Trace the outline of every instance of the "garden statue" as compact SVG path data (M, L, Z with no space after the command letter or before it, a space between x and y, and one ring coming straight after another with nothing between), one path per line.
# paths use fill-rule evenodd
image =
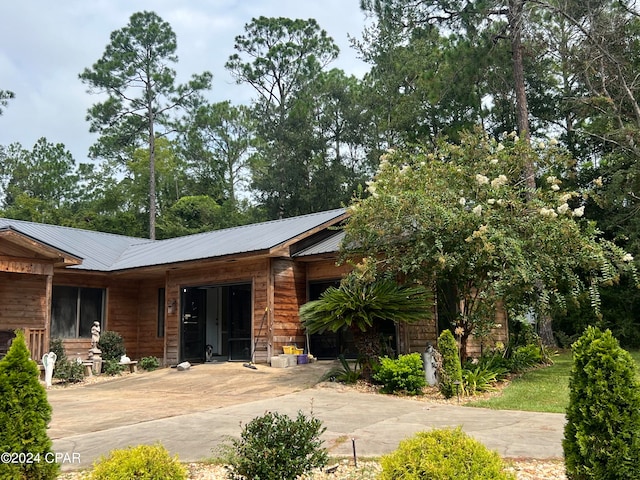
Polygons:
M45 384L48 389L52 386L52 380L54 368L57 359L57 355L53 351L43 355L42 359L42 363L44 367L45 375Z
M91 346L92 350L94 350L98 349L98 345L100 338L100 323L97 321L95 321L91 329Z

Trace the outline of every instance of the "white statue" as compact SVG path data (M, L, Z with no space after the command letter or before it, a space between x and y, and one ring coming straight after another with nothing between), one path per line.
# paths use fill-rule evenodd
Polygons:
M57 359L57 355L53 352L48 353L43 355L42 359L42 363L45 368L45 383L47 388L50 388L52 385L52 378L55 364Z
M100 323L97 321L95 321L91 329L91 348L95 350L99 349L98 348L98 344L100 339Z

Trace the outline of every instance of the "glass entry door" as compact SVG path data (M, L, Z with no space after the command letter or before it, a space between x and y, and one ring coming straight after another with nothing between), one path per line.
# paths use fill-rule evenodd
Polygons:
M181 361L198 362L203 362L205 357L205 333L206 311L206 290L195 288L183 288L181 302L182 307L181 318Z

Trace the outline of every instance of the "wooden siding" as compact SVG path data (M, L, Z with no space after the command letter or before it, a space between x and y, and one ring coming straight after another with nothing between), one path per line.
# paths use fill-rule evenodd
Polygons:
M138 285L137 320L137 340L135 358L139 359L143 357L152 356L157 357L162 364L164 357L164 336L158 336L158 290L165 287L164 278L160 281L152 282L143 281ZM166 301L164 307L166 319Z
M165 364L174 364L179 361L180 337L180 323L179 319L180 305L180 288L193 286L222 285L236 283L252 283L253 313L252 323L254 335L253 342L258 332L259 326L266 309L272 310L271 305L268 301L269 280L268 276L269 268L269 261L266 257L232 262L205 262L200 266L183 270L177 269L167 271L166 294L167 305L176 304L172 312L167 312L165 323L165 343L164 354ZM271 346L270 333L268 328L263 328L256 350L256 361L266 361L270 352Z
M352 270L352 266L347 264L339 265L341 266L336 265L335 260L322 260L320 261L315 261L306 263L306 271L307 281L325 280L332 279L339 279Z
M0 273L0 330L14 330L20 328L47 328L50 308L47 295L48 289L47 283L49 277L42 275L30 275L14 273Z
M274 282L274 307L273 346L275 353L282 353L282 346L296 344L300 349L305 345L306 341L299 317L299 307L306 302L307 281L305 266L288 259L273 259L272 264L272 271Z

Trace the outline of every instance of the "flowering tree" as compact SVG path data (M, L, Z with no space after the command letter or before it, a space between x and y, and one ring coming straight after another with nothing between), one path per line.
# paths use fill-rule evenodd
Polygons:
M424 282L448 283L453 288L458 315L454 323L461 340L461 356L465 358L467 337L490 329L494 324L496 307L500 302L510 313L522 313L531 308L544 314L553 302L565 307L567 299L588 290L594 310L599 313L599 286L616 282L623 271L635 272L631 256L614 244L600 237L594 224L583 219L585 193L564 190L562 173L572 159L553 142L535 145L519 140L515 134L507 135L501 143L489 137L483 132L477 131L463 135L460 145L441 141L432 149L407 152L391 151L384 155L375 178L368 185L369 197L355 199L350 208L352 214L346 230L343 252L344 258L364 256L375 260L381 269L391 270ZM526 164L533 160L538 180L535 188L527 187L521 175Z

